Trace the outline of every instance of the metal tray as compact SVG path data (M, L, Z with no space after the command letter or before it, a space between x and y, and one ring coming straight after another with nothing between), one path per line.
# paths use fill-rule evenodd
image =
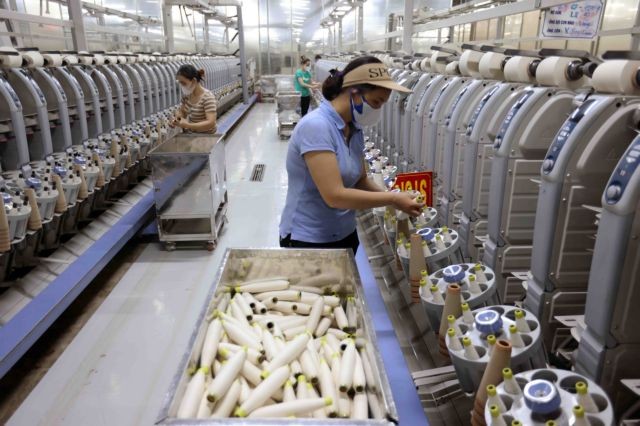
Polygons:
M398 423L398 415L382 359L377 349L377 342L371 317L365 301L363 288L357 271L353 254L346 250L278 249L237 249L229 248L226 252L214 282L199 315L195 329L190 338L188 347L183 355L176 374L167 392L156 424L163 425L275 425L336 425L369 426L392 425ZM215 308L214 304L225 288L224 284L238 281L237 271L246 267L248 261L253 263L245 280L287 275L292 277L330 271L340 271L345 278L338 290L338 294L355 294L357 303L359 322L362 326L375 365L372 365L377 383L377 395L387 418L378 420L372 419L367 420L298 418L294 419L259 419L237 418L213 419L177 419L175 415L189 380L188 368L197 363L200 353L199 349L203 343L207 325L206 318Z

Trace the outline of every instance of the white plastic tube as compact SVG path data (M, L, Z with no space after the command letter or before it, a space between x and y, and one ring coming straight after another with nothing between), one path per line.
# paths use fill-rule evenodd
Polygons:
M325 304L334 308L340 305L341 301L339 297L335 296L324 296L323 299L324 297Z
M264 407L257 409L249 414L248 418L282 418L310 413L323 408L332 402L321 398L307 398L305 399L299 399L295 401L285 402Z
M261 370L253 364L246 359L242 367L241 374L248 382L254 386L258 386L262 380L261 374Z
M361 393L365 391L366 383L366 379L362 359L358 351L356 349L355 354L355 366L353 372L353 387L356 393Z
M472 313L468 304L466 303L461 304L462 310L463 322L466 324L473 324L474 322L474 317Z
M212 367L213 360L215 359L222 334L222 325L219 319L216 318L209 323L203 344L200 360L200 366Z
M332 321L329 317L323 317L319 322L315 330L314 335L317 337L324 336L331 325Z
M310 305L314 305L313 304L317 299L322 298L322 296L316 293L314 293L305 291L301 293L299 301L302 303L305 303Z
M348 322L348 327L352 329L357 328L357 309L355 303L355 299L352 297L348 297L346 304L346 314Z
M310 380L314 382L314 383L318 381L318 373L319 375L318 369L315 364L313 360L312 355L310 355L309 350L305 350L300 357L299 360L302 367L303 374Z
M283 331L284 336L287 340L291 340L295 338L297 336L301 334L306 334L306 328L305 324L300 326L291 328Z
M368 406L367 395L364 393L357 393L354 397L351 415L351 419L365 420L369 418L368 413Z
M239 293L237 293L234 297L233 299L237 304L242 311L244 315L248 321L252 321L253 316L253 312L249 304L245 298Z
M291 289L287 290L273 291L255 294L255 298L260 301L262 301L276 297L278 301L300 301L301 291L297 290L292 290Z
M290 288L292 290L296 290L300 291L304 293L313 293L318 295L322 295L324 291L320 288L316 287L303 286L297 285L291 285Z
M369 407L371 412L374 419L383 419L385 416L380 404L379 400L375 393L371 392L367 392L367 398Z
M283 279L274 279L276 280L271 280L255 282L251 283L245 283L237 287L236 290L241 292L260 293L271 291L287 290L289 286L289 282Z
M299 399L306 399L307 397L307 385L308 383L306 379L306 377L303 373L303 375L298 376L297 381L296 394L296 398Z
M246 351L239 351L231 357L223 367L217 376L212 381L207 391L207 399L211 402L215 402L221 399L221 398L228 389L231 384L238 376L246 360Z
M341 392L346 392L352 387L354 375L353 373L354 371L356 359L356 351L355 342L352 340L350 340L342 356L341 362L339 388Z
M307 319L306 326L307 332L311 333L315 332L318 327L319 322L323 312L324 306L324 299L319 297L312 304L311 310Z
M339 397L339 417L344 418L350 418L352 409L352 405L351 401L346 393L341 393Z
M466 359L471 360L478 360L479 356L475 347L472 343L468 336L464 336L463 339L464 352Z
M288 402L297 400L293 387L291 380L287 380L284 386L283 397L283 402Z
M185 391L184 395L177 412L177 418L191 418L196 417L202 396L205 390L206 375L209 374L209 368L205 367L200 367L190 380Z
M324 406L312 412L313 418L319 419L323 419L327 418L326 409L330 406L332 401L326 398L322 398L325 402ZM309 383L307 386L307 397L311 399L316 399L320 398L318 393L313 386Z
M321 359L320 363L319 380L321 395L325 398L331 398L332 403L328 409L330 415L338 415L337 396L336 387L335 387L329 366L325 360Z
M266 358L269 362L276 356L278 351L276 346L275 339L271 332L266 331L263 334L263 338L262 343L265 353Z
M199 407L196 416L197 419L203 419L208 418L210 417L212 413L213 405L208 401L205 393L203 393L201 399Z
M336 335L332 333L327 333L326 337L326 341L330 346L334 353L335 352L339 353L341 352L340 345L340 341L338 337L336 337ZM345 333L345 337L347 337L346 335Z
M262 405L267 400L285 383L289 376L290 372L289 367L284 366L277 369L258 385L251 393L247 400L243 402L239 408L235 412L236 415L240 417L245 417Z
M230 322L231 321L223 320L222 324L225 331L231 340L238 344L242 346L246 346L257 350L261 350L262 348L255 336L252 332L245 331Z
M339 307L335 307L333 312L334 314L335 321L339 329L344 331L348 326L348 320L346 314L341 306L337 306Z
M518 331L522 333L527 333L531 332L531 330L528 323L526 319L525 312L519 309L517 310L516 310L514 314L515 316L515 320Z
M455 329L451 328L447 329L447 333L450 339L449 340L449 347L448 345L449 350L458 351L462 350L463 348L462 344L457 336Z
M293 375L296 377L302 374L302 368L298 360L293 360L290 365L291 370Z
M306 348L306 345L310 338L310 335L305 333L298 336L288 343L283 350L278 353L269 363L268 365L262 373L263 378L267 376L283 366L287 365L299 357Z
M237 302L235 297L229 304L231 311L232 316L241 324L245 327L252 328L247 318Z
M370 390L377 390L377 382L371 365L369 361L368 357L364 351L361 351L360 356L364 370L367 388Z
M211 418L225 418L230 416L234 407L238 401L240 395L241 389L241 385L239 380L235 380L230 387L221 400L216 404L213 412Z
M338 284L342 282L342 276L336 272L330 272L302 279L297 285L302 286L321 287L334 284Z
M521 348L525 347L525 344L520 334L516 325L512 323L509 327L509 332L510 334L509 339L513 348Z
M272 305L269 309L281 312L285 314L296 314L298 310L298 303L283 301L278 300L275 304Z
M251 389L247 381L242 377L239 378L241 387L239 398L238 400L240 404L244 403L251 395Z

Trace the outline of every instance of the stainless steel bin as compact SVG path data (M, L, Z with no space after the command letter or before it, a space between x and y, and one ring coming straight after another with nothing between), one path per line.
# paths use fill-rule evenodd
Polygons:
M174 249L177 242L206 242L208 250L213 250L217 241L219 232L225 220L227 201L224 136L219 134L181 133L159 145L150 153L159 236L161 241L165 242L168 249Z
M376 336L353 255L346 250L266 249L227 249L216 278L198 317L197 324L182 358L173 381L167 393L156 424L167 425L339 425L392 425L398 423L398 415L382 360L377 348ZM355 295L358 314L358 327L362 328L364 337L367 341L366 349L373 360L373 367L376 384L375 394L386 417L381 419L357 420L338 418L320 419L308 418L280 419L227 418L221 419L177 419L176 414L190 378L189 370L198 363L208 324L207 319L216 308L218 299L228 290L226 284L277 276L300 277L313 275L328 272L339 272L344 279L337 290L339 296ZM241 279L238 274L248 270L247 274Z
M296 125L301 118L298 109L300 106L301 93L294 91L278 91L276 94L276 111L278 118L278 133L281 139L290 137Z

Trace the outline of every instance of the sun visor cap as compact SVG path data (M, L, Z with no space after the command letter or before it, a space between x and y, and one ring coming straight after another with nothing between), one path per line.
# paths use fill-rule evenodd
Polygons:
M393 81L386 66L381 63L372 63L362 65L352 70L345 75L344 75L342 88L345 88L363 84L373 85L404 93L411 93L411 90Z

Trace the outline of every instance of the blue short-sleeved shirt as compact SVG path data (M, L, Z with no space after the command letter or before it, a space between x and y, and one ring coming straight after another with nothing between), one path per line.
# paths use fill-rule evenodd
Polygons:
M328 243L342 240L355 231L356 227L355 211L331 208L325 203L311 176L303 155L315 151L330 151L336 154L344 186L351 188L355 186L363 173L364 140L362 129L355 123L348 146L345 142L343 131L345 123L329 101L323 101L319 107L308 114L297 124L291 137L286 162L288 177L288 188L286 202L280 225L280 236L285 237L290 234L293 240L315 243Z

